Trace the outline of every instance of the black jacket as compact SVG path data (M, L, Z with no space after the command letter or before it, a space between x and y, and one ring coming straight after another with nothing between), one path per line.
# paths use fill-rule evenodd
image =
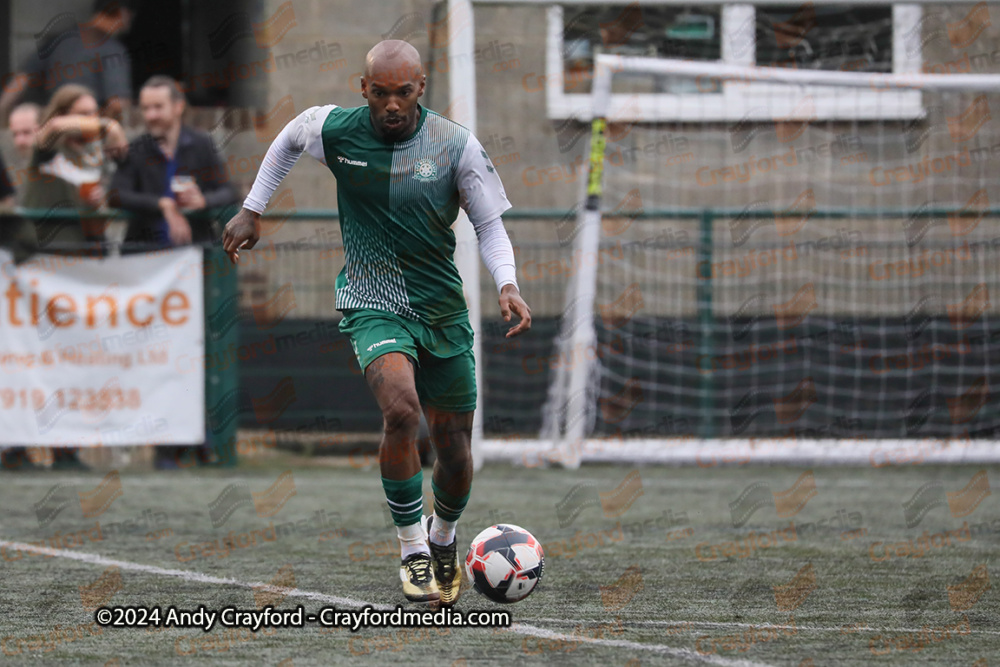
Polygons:
M149 133L142 135L130 143L127 158L119 164L109 191L109 204L113 207L131 211L138 215L130 222L125 240L167 244L158 230L162 216L158 204L159 199L164 196L167 170L167 163L155 140ZM182 125L175 154L177 161L176 175L188 175L194 178L205 197L207 210L234 204L238 195L229 181L226 167L218 155L208 134ZM195 243L213 240L220 233L213 223L218 216L208 211L199 214L183 211L192 227L192 238Z

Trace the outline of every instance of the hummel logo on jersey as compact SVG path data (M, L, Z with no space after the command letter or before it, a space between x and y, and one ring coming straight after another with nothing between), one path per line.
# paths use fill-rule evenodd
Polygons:
M352 160L343 156L337 156L337 160L342 163L351 164L349 165L365 167L368 166L367 161L362 161Z
M383 345L389 343L396 343L396 338L388 339L373 344L368 347L366 351L371 351L375 348Z
M487 166L487 170L492 174L495 170L491 164L490 163L489 158L485 150L481 151L482 156L486 161Z

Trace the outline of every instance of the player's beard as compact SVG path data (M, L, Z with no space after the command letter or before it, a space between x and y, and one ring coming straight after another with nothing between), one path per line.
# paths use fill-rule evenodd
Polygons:
M379 123L379 126L383 139L393 141L400 139L410 133L413 129L412 119L402 115L385 116ZM397 125L389 126L386 122L390 119L399 119L400 121Z

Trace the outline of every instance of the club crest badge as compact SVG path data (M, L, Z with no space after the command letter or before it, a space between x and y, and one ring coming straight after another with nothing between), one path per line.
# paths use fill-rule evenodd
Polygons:
M414 174L414 178L419 181L436 181L439 177L438 165L431 159L425 158L419 160L415 163Z

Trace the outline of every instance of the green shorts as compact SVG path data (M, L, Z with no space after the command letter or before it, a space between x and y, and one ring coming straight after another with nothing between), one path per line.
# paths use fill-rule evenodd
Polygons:
M473 346L474 334L468 321L441 327L430 327L423 323L407 319L390 312L372 309L351 309L343 311L344 316L339 326L340 331L348 336L363 373L372 361L389 352L401 352L409 356L415 366L415 383L418 396L422 404L447 412L467 412L475 410L477 397Z

